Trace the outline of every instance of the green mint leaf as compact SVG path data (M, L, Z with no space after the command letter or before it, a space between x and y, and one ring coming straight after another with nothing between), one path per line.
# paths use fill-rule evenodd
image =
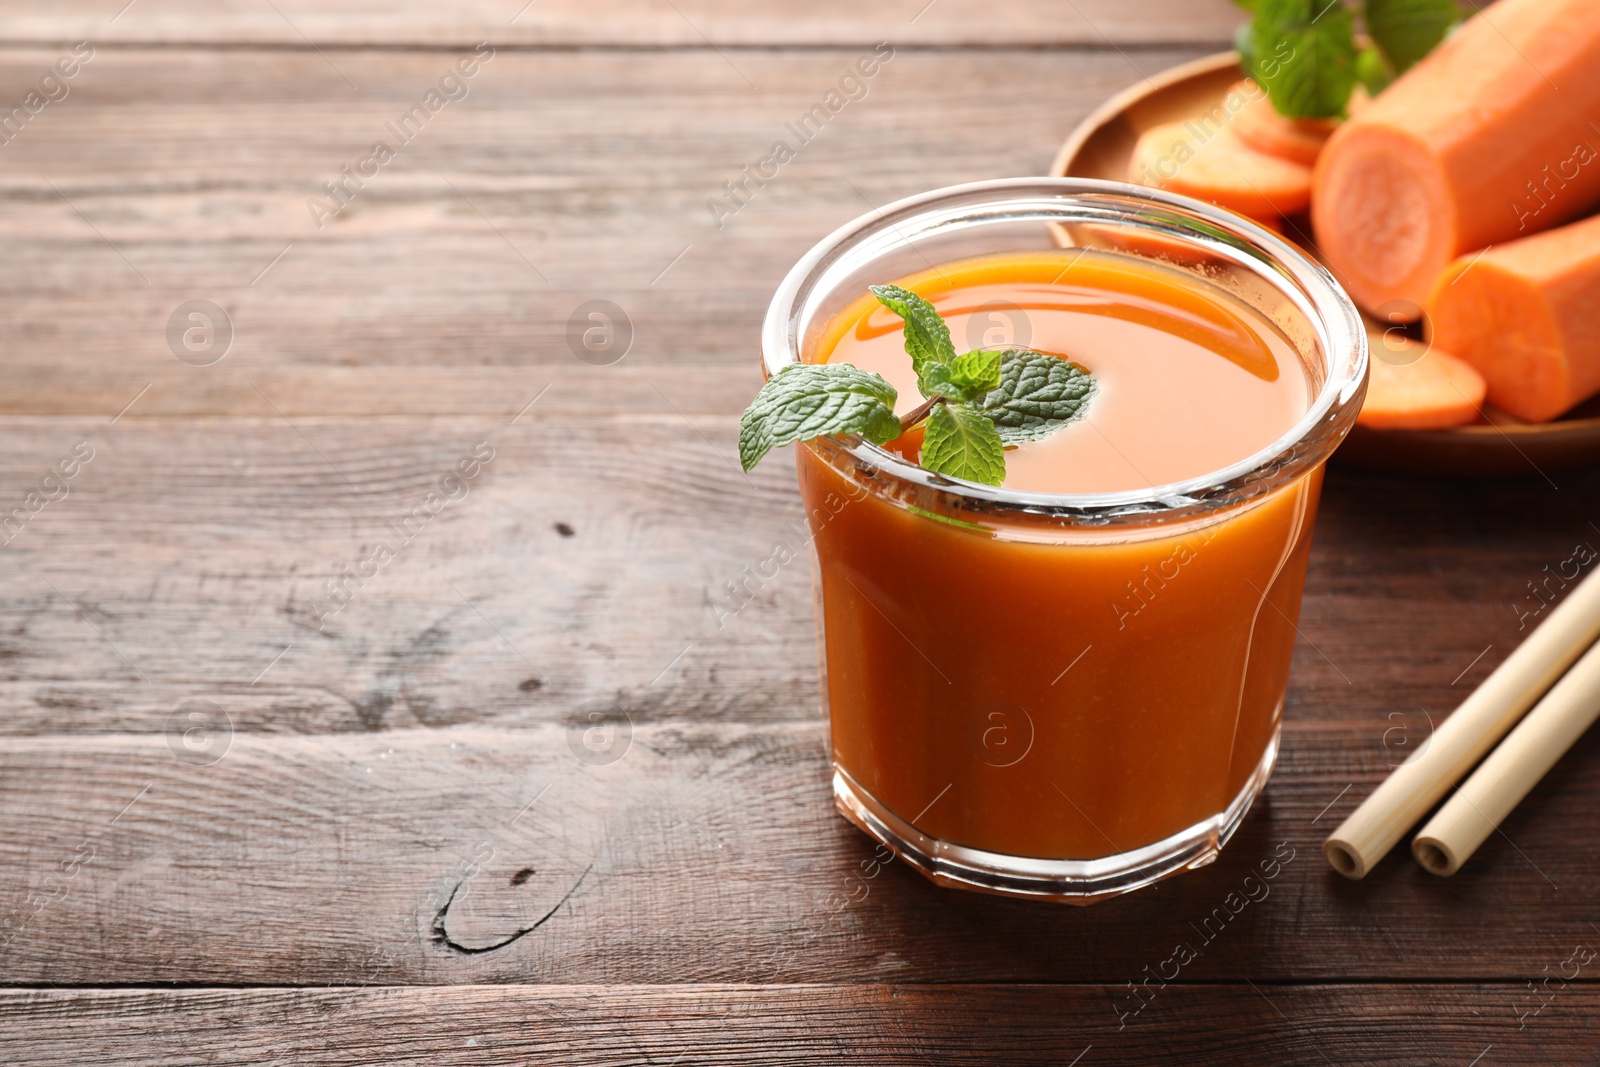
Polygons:
M900 436L904 431L904 427L892 408L892 400L886 404L873 409L866 426L859 432L864 439L875 445L883 445Z
M1370 95L1375 96L1388 86L1393 79L1388 63L1377 48L1369 46L1358 51L1356 62L1356 77Z
M935 404L926 423L920 459L922 467L948 476L989 485L1000 485L1005 475L1004 446L994 424L983 414L960 406L945 404Z
M1247 22L1238 27L1234 35L1233 43L1235 49L1240 55L1240 68L1249 75L1254 70L1255 52L1253 36L1253 23Z
M773 448L832 434L858 434L877 445L898 437L902 429L893 409L898 393L882 376L844 364L794 364L786 366L766 382L741 418L739 447L742 466L748 472Z
M999 387L1002 371L1002 352L975 350L956 357L949 365L943 375L951 391L940 393L967 403L977 402L990 392Z
M1234 0L1237 6L1247 11L1253 12L1257 7L1259 0Z
M1096 388L1094 378L1082 368L1060 357L1027 350L1014 350L1003 353L1001 383L976 406L974 410L991 419L1003 444L1014 445L1044 438L1081 416Z
M905 321L904 334L905 349L912 359L920 390L926 398L943 395L938 386L950 384L939 372L954 360L956 355L947 325L932 304L914 292L895 285L877 285L868 288L878 301Z
M1338 0L1258 0L1251 28L1250 75L1265 88L1276 110L1287 117L1304 118L1342 116L1356 81L1356 51L1352 13Z
M1392 65L1396 74L1402 74L1436 47L1459 20L1460 13L1455 0L1368 0L1365 13L1366 30Z

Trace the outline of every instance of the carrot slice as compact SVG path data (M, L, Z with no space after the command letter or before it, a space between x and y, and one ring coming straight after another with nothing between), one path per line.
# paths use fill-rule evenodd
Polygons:
M1570 225L1494 247L1479 255L1461 257L1445 271L1434 291L1428 308L1434 340L1475 366L1487 378L1490 402L1527 421L1546 422L1600 391L1600 215Z
M1400 335L1373 337L1367 395L1356 422L1375 429L1442 429L1476 422L1485 397L1485 380L1471 365L1439 348L1423 346Z
M1397 301L1411 305L1415 318L1447 265L1464 253L1546 229L1581 215L1600 198L1600 129L1590 123L1600 112L1600 4L1592 0L1503 0L1472 19L1334 132L1317 163L1312 216L1319 249L1336 276L1362 307L1388 313Z
M1208 119L1158 125L1147 130L1138 140L1130 164L1130 181L1205 200L1259 220L1270 220L1304 211L1310 200L1312 171L1304 165L1259 152L1244 143L1230 126L1220 126Z
M1236 114L1234 128L1241 140L1258 151L1308 166L1314 165L1323 147L1341 122L1337 119L1292 119L1278 113L1263 90L1252 81L1247 80L1237 84L1228 95L1240 94L1246 101Z

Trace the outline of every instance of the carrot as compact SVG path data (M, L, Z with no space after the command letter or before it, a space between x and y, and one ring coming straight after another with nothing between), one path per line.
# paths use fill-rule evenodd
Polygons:
M1250 147L1261 152L1308 166L1314 165L1325 143L1339 125L1338 119L1292 119L1279 114L1266 95L1253 81L1245 80L1230 90L1230 97L1237 92L1247 101L1234 118L1234 128L1239 138Z
M1307 166L1259 152L1245 144L1230 126L1219 126L1207 119L1153 126L1139 138L1130 165L1130 181L1207 201L1259 220L1272 220L1303 211L1310 199L1312 171Z
M1600 7L1594 0L1503 0L1471 18L1453 35L1340 127L1329 140L1316 166L1312 216L1319 250L1335 274L1362 307L1390 312L1392 303L1405 302L1415 319L1444 269L1461 254L1548 228L1578 216L1600 197L1600 128L1588 120L1600 118Z
M1600 391L1600 215L1570 225L1497 246L1478 256L1463 256L1445 271L1434 291L1428 309L1433 338L1480 370L1488 382L1488 398L1496 406L1527 421L1546 422Z
M1402 336L1374 337L1366 398L1356 422L1375 429L1442 429L1476 422L1485 396L1485 380L1471 365L1437 347L1425 347Z

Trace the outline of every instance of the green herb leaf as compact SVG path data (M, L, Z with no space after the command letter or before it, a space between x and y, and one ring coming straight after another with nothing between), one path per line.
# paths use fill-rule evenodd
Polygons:
M895 285L869 286L870 292L886 307L904 320L904 345L913 362L921 393L928 398L943 394L939 387L950 383L941 372L956 359L956 354L947 325L932 304L914 292Z
M1253 71L1255 59L1255 49L1253 37L1253 23L1247 22L1238 27L1234 35L1233 43L1235 50L1240 53L1240 68L1248 74Z
M1424 57L1441 42L1452 27L1459 21L1460 13L1455 0L1367 0L1365 15L1366 29L1391 64L1396 74L1403 73Z
M1338 0L1259 0L1251 27L1250 74L1267 92L1277 112L1289 117L1331 117L1343 114L1356 81L1354 27L1350 11Z
M999 387L1002 375L1002 352L975 350L956 357L949 365L945 378L951 390L940 394L969 403L979 401L988 393Z
M1003 353L1001 382L973 409L992 420L1003 444L1014 445L1046 437L1082 415L1095 390L1095 381L1087 371L1063 358L1027 350L1014 350Z
M993 422L983 414L957 405L935 404L926 424L920 462L923 467L941 474L989 485L1000 485L1005 475L1004 446Z
M897 390L882 377L845 363L788 365L766 383L741 419L740 456L744 469L750 470L774 447L835 434L857 434L875 444L885 444L926 418L920 462L928 470L982 484L1001 485L1005 477L1005 447L1045 437L1080 416L1095 390L1094 380L1084 369L1060 358L1029 350L976 350L955 356L947 325L929 301L899 286L873 286L872 295L905 320L905 346L918 372L919 387L929 402L918 407L905 425L894 412Z
M1358 51L1356 62L1356 74L1359 81L1371 96L1375 96L1389 85L1393 79L1388 63L1377 48L1369 46Z
M883 444L901 434L901 425L893 410L898 391L881 376L843 364L795 364L786 366L765 383L741 419L739 448L742 467L749 471L774 447L834 434L858 434L875 444Z
M1245 10L1253 12L1257 7L1259 0L1234 0L1237 6Z

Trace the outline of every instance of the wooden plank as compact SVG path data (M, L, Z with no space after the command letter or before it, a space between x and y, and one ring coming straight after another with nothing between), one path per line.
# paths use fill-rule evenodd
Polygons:
M716 53L499 53L471 79L467 98L447 105L406 145L386 130L449 71L462 52L340 52L332 58L362 89L357 94L316 52L101 50L70 83L70 95L39 113L4 148L0 228L7 238L0 297L29 311L0 321L6 355L0 413L114 415L147 383L156 383L134 414L264 414L255 379L289 415L504 412L517 374L540 386L558 376L613 386L596 397L631 410L658 410L658 398L633 375L692 375L709 366L735 374L732 387L705 373L681 392L702 409L736 414L754 384L759 321L782 275L820 236L877 205L942 184L1042 171L1074 123L1113 91L1194 51L897 53L839 114L733 216L707 207L783 136L869 50L758 54L761 88L753 91ZM590 325L580 306L597 298L619 304L633 327L632 347L614 367L590 367L577 356L568 329ZM219 363L198 367L215 349L180 362L167 332L182 303L207 299L226 311L234 335ZM325 182L358 165L380 138L399 154L319 229L308 206ZM20 98L57 51L8 48L0 65L0 101Z
M1516 981L1555 973L1577 943L1600 948L1592 907L1600 882L1593 858L1600 737L1586 738L1457 877L1440 881L1399 854L1359 885L1340 878L1320 859L1320 839L1386 771L1379 746L1360 730L1291 721L1279 769L1259 806L1215 864L1113 902L1084 908L1017 902L939 888L890 861L832 811L821 724L630 723L626 707L604 709L612 734L585 739L587 709L516 731L472 727L315 737L246 733L183 738L177 732L9 739L0 755L0 887L6 984L350 984L792 982L1141 982L1161 970L1189 981L1438 979Z
M624 1064L788 1064L832 1061L900 1067L929 1064L1150 1065L1181 1061L1192 1065L1415 1064L1421 1047L1435 1064L1588 1065L1600 1033L1600 994L1591 983L1572 984L1520 1031L1515 1014L1527 990L1519 985L1418 985L1169 986L1130 1024L1118 1031L1112 1009L1124 991L1108 987L847 984L834 986L529 986L433 989L54 991L0 994L0 1048L15 1067L54 1067L100 1061L164 1067L208 1063L292 1063L301 1065L562 1063L582 1067Z
M401 416L458 416L490 425L508 422L536 397L539 415L613 416L618 412L657 414L679 410L690 416L724 416L741 412L762 384L757 358L748 343L739 362L721 366L714 364L587 366L572 358L517 366L337 366L292 364L221 364L199 370L173 361L148 363L133 369L110 367L90 375L78 366L33 364L6 369L7 388L0 396L0 417L62 415L75 425L86 415L99 415L101 424L127 409L122 422L132 423L150 419L231 416L249 419L304 418L386 419Z
M7 144L0 293L27 313L0 322L0 492L16 507L80 437L97 458L3 548L0 641L0 930L8 984L393 984L376 990L18 990L0 997L6 1062L152 1061L422 1062L633 1062L645 1056L778 1062L830 1054L860 1062L993 1061L1167 1061L1178 1047L1200 1062L1413 1062L1417 1046L1456 1062L1578 1062L1594 1044L1592 986L1575 983L1528 1025L1526 976L1549 976L1591 939L1594 739L1585 740L1457 880L1434 881L1398 856L1362 886L1337 880L1315 856L1319 837L1517 640L1531 594L1590 532L1595 473L1481 487L1334 474L1319 530L1280 775L1226 856L1211 868L1088 912L938 891L874 851L830 811L804 568L788 567L724 628L710 600L791 533L799 511L786 458L744 477L730 464L733 418L754 385L754 330L776 279L818 235L873 204L944 182L1040 170L1074 121L1115 88L1218 42L1239 14L1224 4L1080 5L1089 18L942 0L923 15L824 3L799 24L757 4L531 6L498 38L476 5L361 19L300 8L141 2L89 35L102 48L61 100ZM644 50L502 52L345 211L317 230L305 201L431 85L478 35L540 47L606 43ZM868 49L891 14L908 22L893 63L782 175L718 230L705 203ZM390 532L480 439L497 449L483 474L325 627L308 607L327 582ZM5 49L0 99L21 99L79 16L1 9L10 41L52 44ZM180 363L167 345L169 315L190 299L217 299L234 317L236 344L216 367ZM567 344L569 317L594 297L624 304L639 336L620 365L586 367ZM1296 855L1270 893L1209 940L1194 927L1282 846ZM629 744L616 763L584 762L585 712L617 710ZM1130 1023L1138 983L1193 937L1201 956ZM638 982L842 982L842 987L640 988ZM194 700L214 701L227 729L185 739ZM609 982L626 986L422 988L439 982ZM913 49L979 39L1028 47L967 53ZM425 47L387 52L305 47L314 41ZM1184 42L1186 49L1109 49L1096 30L1119 42ZM1390 986L1420 976L1497 985ZM1002 990L886 983L1007 982ZM1282 987L1339 977L1371 985Z
M792 472L776 462L746 479L729 450L732 422L692 423L672 410L668 382L653 415L606 421L546 416L537 405L519 420L227 420L219 422L24 420L7 428L2 485L9 517L81 438L94 457L0 547L10 576L1 595L13 614L5 632L4 730L95 731L141 728L190 697L219 700L268 729L307 732L490 721L514 723L564 714L584 701L628 692L656 716L792 717L814 713L797 695L815 689L806 564L786 567L746 616L719 627L712 597L770 554L775 537L804 544ZM444 482L482 441L494 452L470 482ZM395 556L367 578L345 579L383 543ZM416 514L434 492L447 497L436 515ZM789 607L774 616L765 607L781 598ZM517 407L538 394L531 384Z
M0 426L0 515L31 514L0 549L7 580L0 588L0 734L157 730L183 700L208 699L228 707L240 731L314 733L477 724L511 727L562 718L588 699L628 699L647 720L805 721L815 715L813 629L806 537L789 454L776 454L746 477L734 461L735 419L694 415L695 398L663 379L653 413L611 419L557 413L569 384L560 381L513 425L505 409L522 409L544 384L534 378L493 417L328 419L269 414L287 401L266 379L255 399L265 419L138 419L143 398L121 419L7 419ZM1561 570L1578 542L1599 543L1588 514L1600 473L1559 473L1561 492L1541 482L1430 483L1336 471L1328 480L1308 585L1288 715L1360 729L1373 756L1399 758L1538 622L1531 581L1559 595ZM402 540L397 529L480 440L496 451L464 496ZM319 627L316 604L382 540L399 554ZM28 514L27 497L81 439L97 452L57 499ZM742 599L727 593L781 543L799 557Z
M498 45L569 46L617 45L686 47L733 46L805 47L890 41L907 45L1143 45L1175 42L1226 45L1243 16L1224 0L1142 0L1137 5L1105 0L1080 0L1064 6L1044 0L1017 0L1002 6L976 0L902 0L866 5L840 0L820 0L800 8L775 0L680 0L668 5L639 0L462 0L453 4L353 2L318 4L305 0L283 0L262 6L242 0L207 3L196 0L118 0L71 9L7 0L0 8L7 42L52 42L81 39L99 42L204 45L267 44L291 47L353 45L461 46L488 39Z

